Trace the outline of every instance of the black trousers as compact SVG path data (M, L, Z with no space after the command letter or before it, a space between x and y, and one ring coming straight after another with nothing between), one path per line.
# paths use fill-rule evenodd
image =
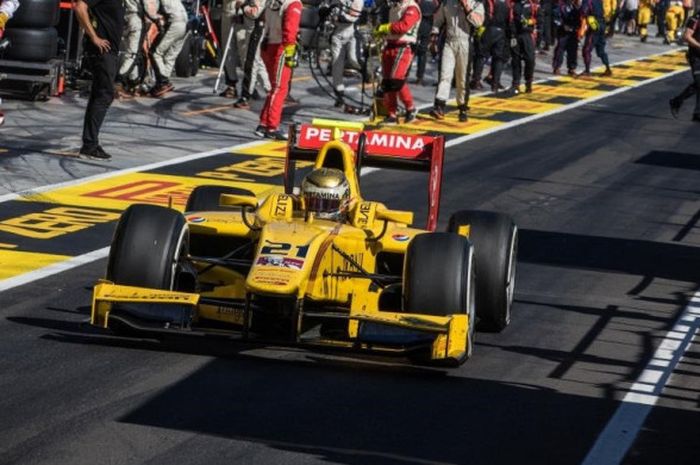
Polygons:
M416 78L419 79L423 79L425 72L427 59L427 55L430 41L432 25L432 16L428 17L423 17L420 23L415 51L415 55L417 63Z
M695 95L696 102L694 112L694 117L700 118L700 57L689 56L689 64L690 64L693 81L675 98L681 102Z
M485 62L491 56L491 68L493 81L494 85L499 85L504 63L506 59L506 37L505 32L502 28L496 27L488 27L482 37L479 46L479 51L474 66L474 79L478 81L481 79Z
M87 64L93 76L91 89L84 120L83 135L83 148L90 149L97 147L99 143L99 133L106 114L114 98L114 84L118 69L118 55L115 53L107 53L100 55L93 55L87 56Z
M524 61L524 75L526 83L531 83L533 79L535 64L535 42L532 34L526 32L518 35L517 40L518 44L517 48L512 50L512 60L513 86L517 86L521 82L522 70L522 64Z

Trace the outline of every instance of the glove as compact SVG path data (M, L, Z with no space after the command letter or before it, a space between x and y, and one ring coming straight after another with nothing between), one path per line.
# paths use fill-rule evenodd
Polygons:
M0 31L1 29L4 33L5 26L7 22L9 19L9 15L3 12L4 13L0 13Z
M479 26L475 31L475 35L477 39L480 39L483 35L486 29L485 26Z
M290 68L295 68L298 66L297 45L295 44L289 44L284 47L285 65Z
M390 23L386 23L378 25L375 29L374 28L373 34L376 38L380 38L390 33L391 25Z
M595 16L587 16L586 21L589 27L592 31L597 31L599 28L599 24Z

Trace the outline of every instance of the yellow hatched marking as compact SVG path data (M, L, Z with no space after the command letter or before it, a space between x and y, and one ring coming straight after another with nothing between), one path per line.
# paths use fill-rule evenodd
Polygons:
M536 114L551 111L562 107L562 105L542 102L534 102L525 100L513 99L501 99L489 97L479 97L473 99L470 106L476 108L483 108L489 110L496 110L523 113Z
M61 255L56 255L10 250L0 250L0 280L11 278L20 275L66 260L72 257Z
M263 195L276 187L271 184L257 183L250 175L236 169L233 164L209 171L201 178L145 173L132 173L108 179L57 189L53 191L28 195L23 200L80 206L122 210L134 203L146 203L167 206L172 198L173 208L183 210L190 192L197 186L213 184L245 188L259 195ZM265 174L255 173L261 177Z
M250 147L233 149L231 153L246 155L253 155L284 158L286 157L286 151L287 143L279 141L272 141Z

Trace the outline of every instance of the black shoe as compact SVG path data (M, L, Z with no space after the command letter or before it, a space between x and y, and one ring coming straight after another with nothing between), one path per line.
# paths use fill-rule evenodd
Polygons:
M463 109L461 109L459 110L458 121L463 123L468 121L468 118L467 111Z
M520 90L520 85L518 84L513 84L509 90L512 95L515 96L519 95L521 93Z
M87 148L83 146L80 150L80 155L87 158L96 160L107 161L111 160L112 157L104 151L102 147L99 145L93 148Z
M673 98L669 100L669 104L671 113L674 119L677 119L679 115L679 112L681 108L682 102L675 98Z
M382 124L398 124L398 120L396 116L388 116L383 119Z
M344 92L342 92L338 91L337 93L336 91L336 99L334 105L335 108L340 108L344 106L345 105L344 98Z
M407 110L405 117L405 123L407 124L412 122L416 120L417 116L417 108L413 108L415 109Z
M532 83L530 82L526 82L526 87L525 92L528 93L532 93Z
M642 43L646 43L647 41L647 36L642 36L640 39L640 40Z
M240 97L233 105L234 108L243 109L249 109L250 107L248 100L246 97Z
M153 88L151 90L151 96L157 98L161 97L169 92L174 90L173 84L168 81L164 81L159 83Z
M281 141L285 141L289 139L288 138L287 134L278 129L276 130L272 130L268 129L265 134L265 138L275 140Z
M266 138L267 128L261 125L258 125L253 133L257 136L261 138Z

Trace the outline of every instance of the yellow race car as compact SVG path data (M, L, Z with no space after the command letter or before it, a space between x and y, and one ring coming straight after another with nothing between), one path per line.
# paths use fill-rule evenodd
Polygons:
M472 355L475 328L499 332L510 323L516 272L517 228L510 217L496 212L464 211L453 213L446 232L436 232L445 141L439 136L368 131L361 124L316 119L312 124L294 126L286 154L284 189L260 198L244 190L219 186L201 186L192 191L184 214L170 208L139 204L130 206L121 216L111 246L106 276L94 289L91 324L123 334L138 332L156 336L169 333L228 335L233 340L257 341L265 344L339 348L360 352L401 355L414 362L458 366ZM359 171L364 166L429 171L427 228L413 227L413 212L393 210L361 196ZM295 167L298 160L314 161L313 169L298 187Z

